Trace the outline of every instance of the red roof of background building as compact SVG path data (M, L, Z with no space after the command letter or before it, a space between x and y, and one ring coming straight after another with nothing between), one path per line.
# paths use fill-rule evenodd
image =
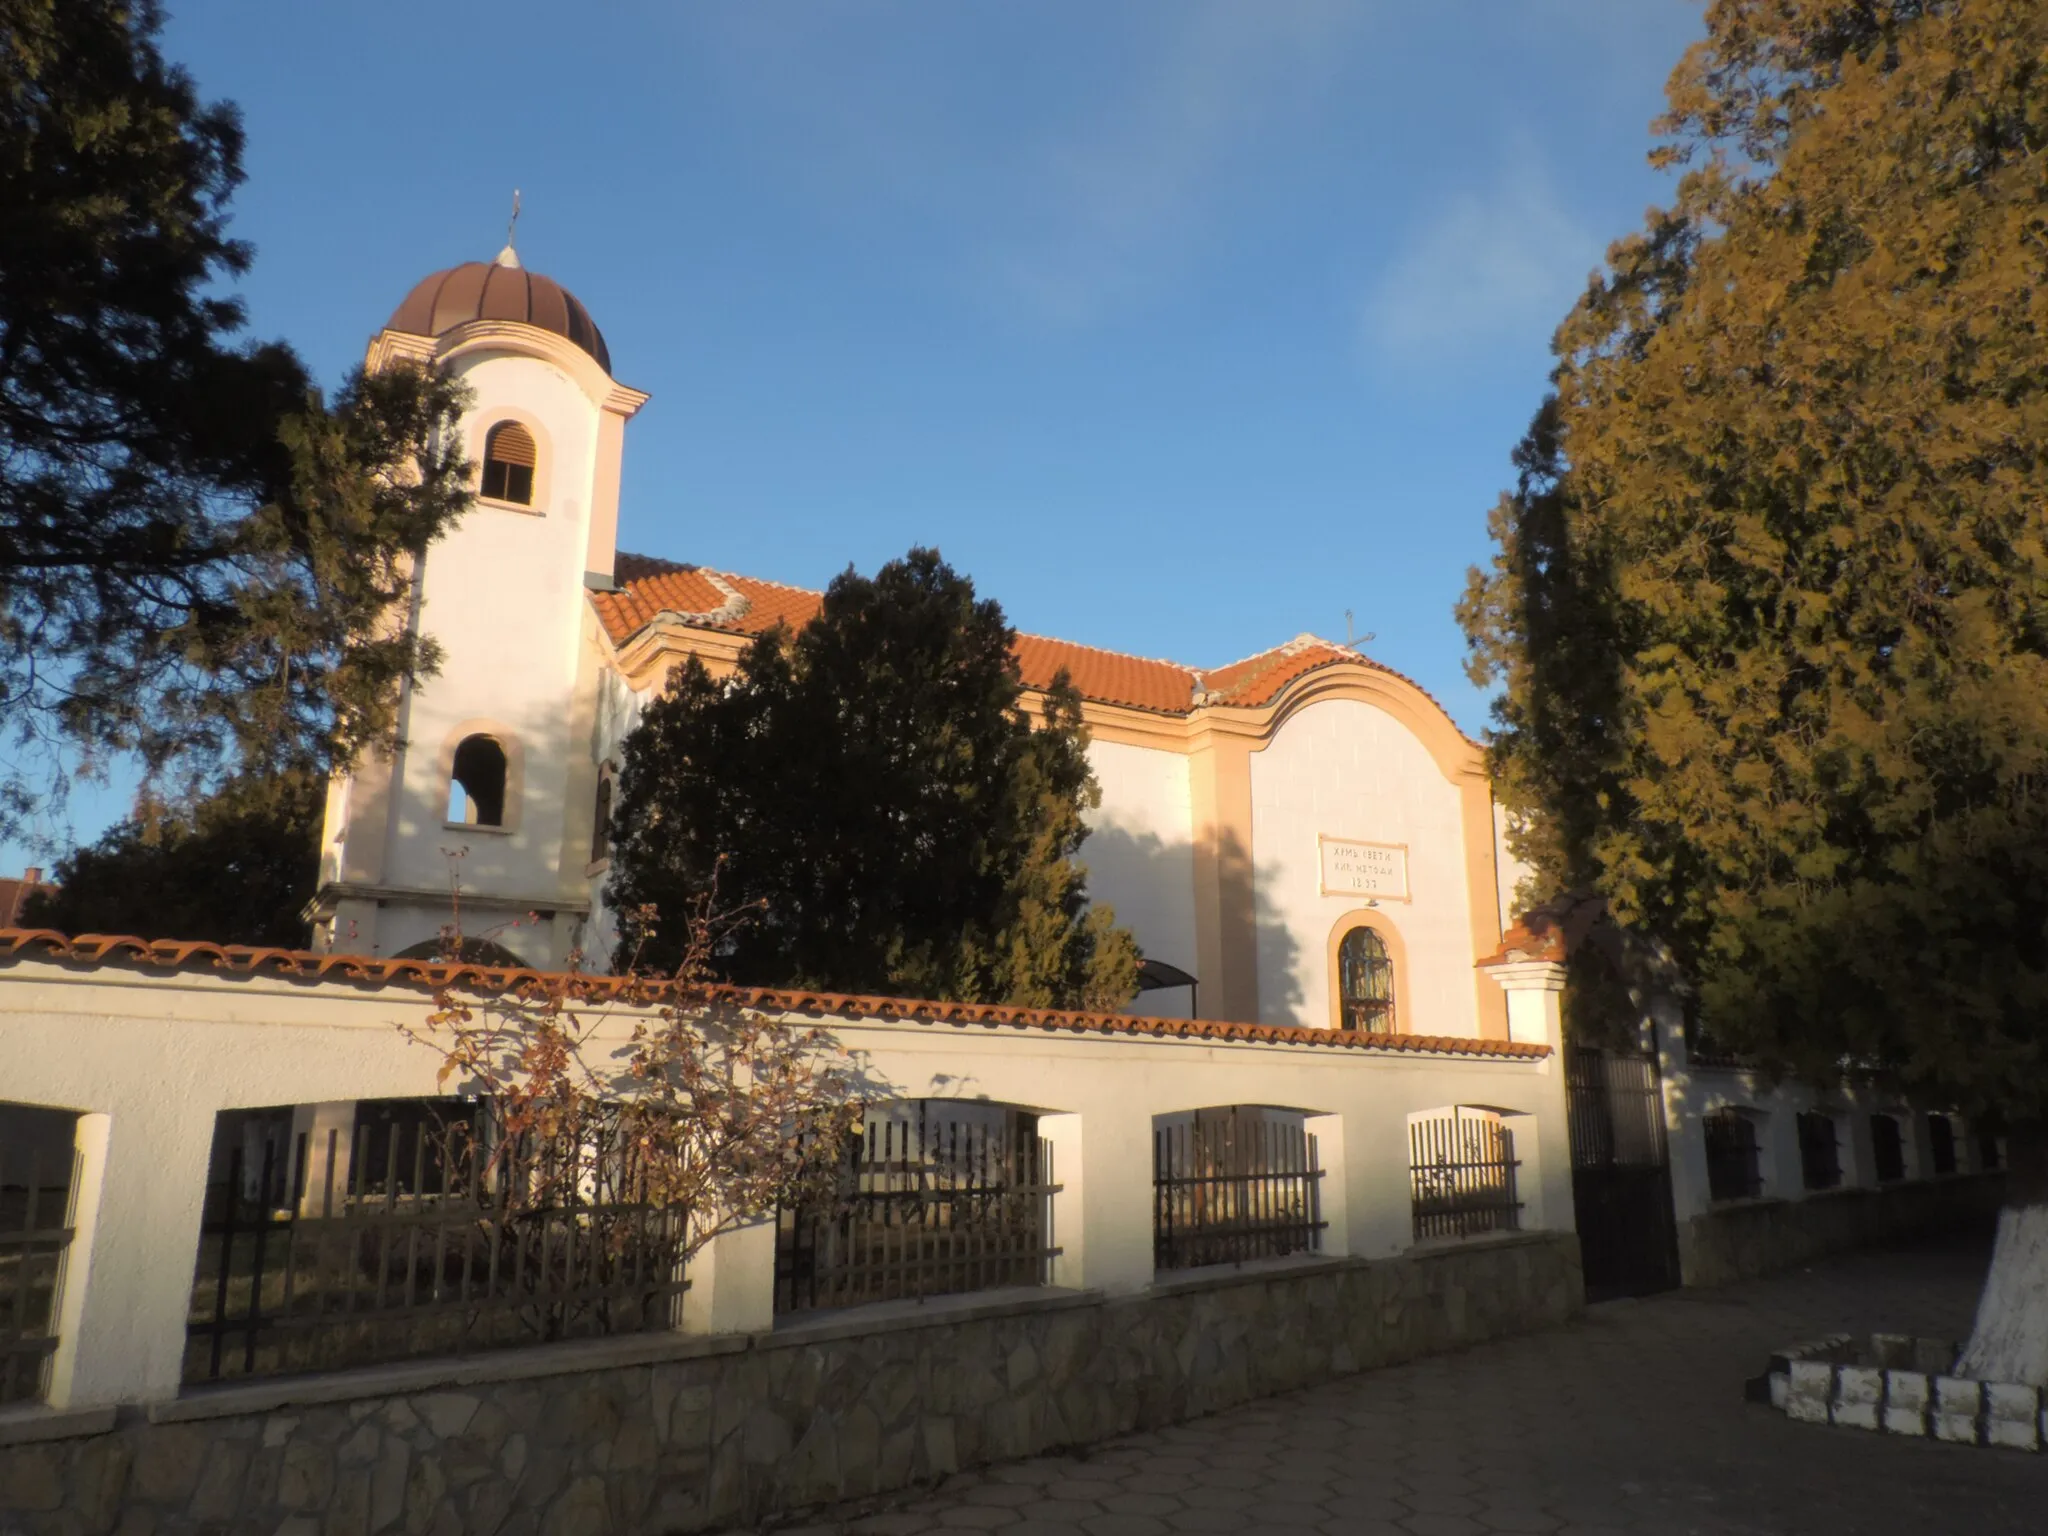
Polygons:
M57 886L41 879L42 872L39 867L31 866L20 877L0 877L0 928L14 928L19 924L29 897L38 890L56 891Z

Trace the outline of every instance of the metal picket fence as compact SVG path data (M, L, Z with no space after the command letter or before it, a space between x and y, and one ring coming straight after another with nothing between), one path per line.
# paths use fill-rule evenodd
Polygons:
M1413 1232L1417 1240L1518 1230L1521 1204L1516 1195L1516 1168L1512 1132L1492 1117L1455 1110L1450 1114L1414 1121L1410 1125Z
M1756 1198L1762 1194L1761 1149L1755 1123L1735 1109L1721 1109L1703 1117L1702 1125L1705 1144L1710 1200L1723 1201Z
M846 1151L836 1199L814 1208L784 1209L778 1215L775 1307L785 1313L1050 1282L1052 1261L1061 1251L1053 1240L1052 1197L1060 1188L1054 1176L1052 1147L1038 1136L1036 1116L1021 1110L934 1100L874 1108Z
M39 1400L44 1394L49 1362L58 1345L56 1309L64 1256L75 1235L71 1214L77 1167L69 1130L75 1115L0 1104L0 1406Z
M1298 1116L1242 1106L1197 1113L1191 1121L1159 1126L1154 1131L1154 1223L1155 1269L1167 1270L1280 1257L1316 1251L1326 1224L1320 1217L1320 1169L1316 1137L1307 1133Z
M188 1383L302 1372L575 1338L678 1327L687 1213L646 1199L644 1172L625 1138L598 1132L571 1146L532 1138L496 1147L472 1107L433 1100L360 1105L352 1129L292 1133L290 1113L239 1117L217 1137L188 1325L184 1378ZM540 1188L568 1192L536 1209L520 1194Z

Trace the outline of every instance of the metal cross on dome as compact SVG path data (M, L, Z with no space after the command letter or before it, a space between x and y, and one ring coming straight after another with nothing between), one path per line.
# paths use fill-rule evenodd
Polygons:
M518 269L520 264L516 251L516 225L521 212L521 194L519 189L515 188L512 201L512 210L508 223L506 244L495 260L496 265Z

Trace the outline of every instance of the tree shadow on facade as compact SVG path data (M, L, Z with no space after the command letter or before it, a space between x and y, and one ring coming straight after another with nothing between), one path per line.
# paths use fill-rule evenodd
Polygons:
M1301 975L1302 937L1288 927L1241 841L1226 832L1213 850L1203 850L1190 840L1172 839L1106 822L1094 825L1077 858L1088 869L1090 900L1113 908L1119 923L1133 930L1146 958L1165 962L1197 977L1199 1016L1280 1024L1317 1023L1304 1015L1306 998ZM1130 1011L1167 1016L1190 1016L1184 989L1140 992ZM1202 954L1203 888L1208 887L1210 922L1220 928L1222 974L1216 974L1217 954Z

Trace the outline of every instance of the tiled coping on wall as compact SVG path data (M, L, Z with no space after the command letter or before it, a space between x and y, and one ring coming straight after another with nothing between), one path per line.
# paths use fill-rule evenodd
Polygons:
M637 1536L742 1526L799 1509L922 1485L974 1464L1030 1455L1181 1420L1364 1369L1567 1321L1583 1304L1577 1244L1572 1234L1536 1233L1443 1245L1390 1258L1310 1260L1181 1274L1134 1295L1040 1291L996 1293L819 1316L763 1333L710 1338L638 1337L211 1389L138 1411L13 1415L0 1446L0 1530L11 1536L219 1536Z
M1797 1421L1932 1438L1958 1444L1994 1446L2033 1452L2048 1444L2048 1419L2038 1387L1986 1382L1948 1375L1959 1352L1954 1341L1881 1334L1864 1339L1838 1334L1789 1348L1772 1357L1765 1375L1750 1383L1750 1392Z

